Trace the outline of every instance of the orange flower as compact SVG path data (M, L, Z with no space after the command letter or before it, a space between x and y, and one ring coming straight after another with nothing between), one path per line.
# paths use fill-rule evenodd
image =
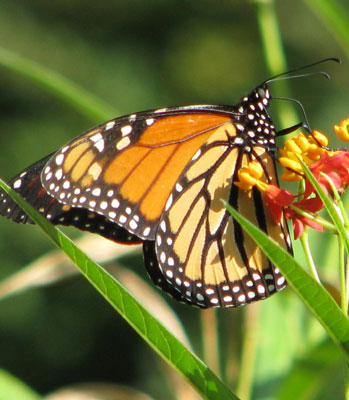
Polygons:
M334 129L339 139L345 142L349 141L349 118L346 118L348 119L344 119L340 124L334 126Z

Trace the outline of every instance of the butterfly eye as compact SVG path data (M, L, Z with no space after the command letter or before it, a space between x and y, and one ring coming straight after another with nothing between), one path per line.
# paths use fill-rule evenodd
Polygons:
M264 88L263 87L259 87L257 90L257 92L260 98L263 98L261 99L265 98L266 94L266 92Z

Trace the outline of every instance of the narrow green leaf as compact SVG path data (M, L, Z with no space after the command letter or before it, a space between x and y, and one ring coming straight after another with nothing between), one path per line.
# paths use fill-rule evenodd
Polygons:
M6 371L0 368L0 400L38 400L42 398L41 396L23 382Z
M194 388L206 399L238 399L221 380L194 354L190 351L158 321L114 278L85 254L65 235L49 222L0 179L0 185L25 211L48 235L53 242L64 251L80 270L85 277L137 332L163 359L189 381Z
M48 90L52 93L75 107L79 111L88 118L93 120L96 124L112 118L117 114L116 110L111 106L105 102L60 74L29 59L21 55L15 53L7 49L0 47L0 65L18 73L32 80Z
M349 320L343 313L335 301L325 289L317 282L297 263L295 259L262 231L245 218L239 214L236 210L226 203L226 207L238 222L255 241L269 258L273 264L277 265L289 283L304 303L325 329L334 342L342 348L348 357L349 354Z

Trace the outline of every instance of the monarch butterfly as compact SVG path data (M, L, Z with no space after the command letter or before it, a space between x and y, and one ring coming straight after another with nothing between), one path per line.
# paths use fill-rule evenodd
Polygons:
M265 298L285 287L286 283L278 268L272 264L221 203L222 198L276 240L286 251L292 251L287 225L283 218L278 225L273 221L261 193L255 188L250 192L245 192L234 185L239 169L252 160L257 160L262 166L266 182L278 184L274 160L276 149L275 137L298 128L299 124L282 131L277 131L267 110L271 97L269 85L279 75L264 82L233 106L219 105L192 105L157 109L126 115L103 123L82 134L57 151L33 164L10 181L11 186L54 224L72 225L80 229L100 234L117 242L134 244L142 242L146 268L153 281L177 300L201 307L235 307ZM16 222L33 223L26 215L5 193L0 191L0 214Z

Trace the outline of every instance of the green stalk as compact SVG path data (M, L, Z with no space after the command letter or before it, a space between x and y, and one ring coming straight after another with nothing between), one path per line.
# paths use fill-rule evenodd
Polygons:
M293 204L292 203L289 207L293 209L295 211L300 215L317 223L322 226L330 232L334 234L337 234L337 230L334 224L331 223L327 220L319 216L315 216L312 212L308 212L298 207Z
M264 53L264 57L269 71L272 76L287 71L287 65L285 53L283 48L281 32L280 31L275 7L275 3L273 0L267 1L260 0L256 1L257 7L257 19ZM276 105L280 121L283 126L291 126L295 124L299 121L292 105L288 102L277 102ZM290 91L287 81L279 81L273 92L277 95L282 92L282 97L290 97Z
M345 271L346 281L346 296L347 294L346 301L346 315L348 315L349 309L349 261L347 256L346 263Z
M320 172L321 176L323 176L328 182L330 186L333 193L335 199L339 208L340 213L339 214L342 218L345 226L348 231L349 227L349 219L342 201L340 196L331 178L326 174L322 172Z
M244 333L242 347L242 351L239 377L236 392L239 398L246 400L250 400L253 386L253 378L255 370L255 366L258 343L260 327L259 326L259 317L260 303L249 304L249 305L246 309L244 323Z
M218 325L216 310L214 309L201 310L201 320L203 336L203 358L207 365L219 376L221 376L220 365L221 367L220 360L219 344Z
M338 237L339 257L340 278L341 296L341 307L345 315L348 315L347 302L347 297L348 295L346 285L346 275L345 258L345 254L343 242L341 241L340 237Z
M94 122L99 123L114 117L118 113L115 109L105 102L60 74L44 66L21 55L15 53L7 49L0 47L0 66L5 67L11 71L18 73L43 87L50 92L73 106L85 116Z
M345 380L345 400L349 400L349 363L348 359L346 363Z
M308 236L308 232L306 229L302 235L301 235L300 239L305 256L311 273L314 279L321 283L319 276L317 272L316 268L311 252L309 244Z

